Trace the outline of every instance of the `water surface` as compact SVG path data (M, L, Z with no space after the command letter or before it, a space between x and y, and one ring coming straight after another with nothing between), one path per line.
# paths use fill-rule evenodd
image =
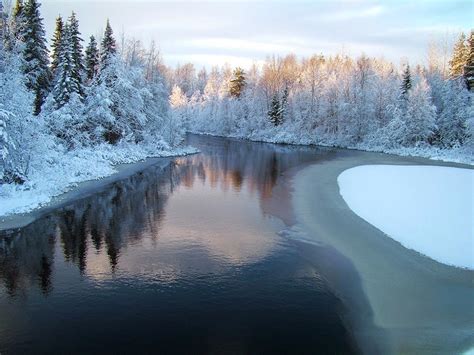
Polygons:
M287 180L293 170L310 162L332 158L332 151L243 142L217 138L190 136L189 143L199 148L203 153L173 160L167 167L153 166L127 179L114 183L99 193L66 206L20 230L4 232L0 238L0 350L1 354L30 353L128 353L145 351L156 353L335 353L346 354L358 352L352 337L346 307L328 285L313 259L320 254L349 269L346 261L337 262L337 253L321 246L303 243L282 232L293 219ZM357 283L357 276L350 282Z

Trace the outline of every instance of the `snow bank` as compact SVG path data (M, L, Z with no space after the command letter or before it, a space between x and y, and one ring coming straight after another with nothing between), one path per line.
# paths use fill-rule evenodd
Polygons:
M441 263L474 270L474 170L448 167L421 166L367 165L348 169L338 176L338 181L341 195L349 206L356 214L408 248L413 249Z
M52 198L70 190L82 182L106 177L116 172L115 166L119 164L135 163L150 157L161 157L176 156L197 153L196 148L186 147L170 148L164 141L146 145L133 144L125 142L114 146L105 143L91 148L82 148L71 151L56 152L52 150L46 158L40 161L39 166L31 172L29 179L24 185L4 184L0 186L0 217L20 213L29 212L50 202Z

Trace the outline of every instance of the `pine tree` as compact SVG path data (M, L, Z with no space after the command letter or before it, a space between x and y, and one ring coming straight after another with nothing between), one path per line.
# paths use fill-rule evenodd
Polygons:
M78 21L74 12L73 11L68 20L69 29L68 38L70 42L72 63L72 79L74 83L75 87L75 91L82 97L84 96L83 81L83 75L85 71L82 52L83 50L81 42L83 41L80 35L79 29L79 25Z
M109 63L112 57L114 57L116 53L116 42L113 36L113 31L110 25L109 19L107 20L106 27L101 45L100 57L101 69L105 68Z
M21 32L24 43L23 57L24 61L23 67L23 71L25 75L26 87L35 94L34 113L35 115L39 114L43 102L48 92L50 84L49 60L43 24L43 20L40 16L39 8L40 4L35 0L28 0L24 5L22 12L24 17L25 25Z
M53 77L55 76L55 72L58 66L59 62L59 55L62 37L63 37L64 25L63 21L61 16L58 16L56 19L55 31L52 40L51 49L52 47L52 56L51 54L52 61L51 66L51 70Z
M99 64L99 52L96 40L94 36L91 36L90 39L89 43L86 49L86 71L88 80L93 80L96 75L97 75Z
M407 63L405 70L403 74L401 89L401 98L407 100L409 92L412 87L412 83L410 69L409 65Z
M474 90L474 30L471 30L470 36L468 40L468 53L466 62L464 68L464 77L466 81L468 89L472 91Z
M280 125L281 123L281 110L280 101L277 93L276 92L273 96L270 109L268 113L269 118L272 123L276 126Z
M463 69L466 64L468 58L469 52L468 46L466 44L466 37L464 33L461 33L459 38L454 47L452 57L449 63L450 67L450 78L457 79L463 75Z
M239 67L238 67L234 70L233 75L233 77L230 82L230 92L231 96L238 98L240 97L242 93L246 83L245 77L245 73L243 69Z

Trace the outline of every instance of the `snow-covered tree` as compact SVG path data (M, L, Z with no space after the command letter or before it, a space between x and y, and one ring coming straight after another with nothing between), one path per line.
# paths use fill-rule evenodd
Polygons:
M24 24L20 31L20 39L24 42L23 59L23 70L25 77L26 87L35 94L34 111L36 115L41 111L41 107L46 96L49 90L50 82L49 59L43 23L43 19L41 18L39 9L41 4L36 0L27 0L23 8L20 12L22 18L24 18Z
M100 56L100 60L101 68L105 68L109 63L115 57L116 53L116 42L114 37L112 28L108 19L107 18L106 26L103 38L101 43Z
M457 41L454 46L453 53L451 59L449 63L450 67L450 78L456 79L462 76L464 72L464 66L466 65L469 53L469 49L466 43L466 37L464 33L461 33Z
M409 95L407 111L405 123L407 129L405 138L404 140L406 144L410 146L412 145L427 144L429 140L433 135L436 129L436 109L432 103L431 100L429 87L425 78L422 78Z
M59 54L59 64L56 70L55 84L52 92L57 110L67 104L73 95L76 95L82 99L83 93L83 89L80 75L79 75L74 58L74 47L72 39L72 29L69 23L67 23L64 29Z
M462 80L458 79L459 80L448 80L443 82L443 86L441 98L440 108L437 120L436 142L443 147L449 147L462 145L466 139L468 134L467 128L467 124L469 116L469 95Z
M186 97L179 86L175 85L173 88L169 101L170 101L171 108L180 108L186 105L187 103L187 99Z
M86 56L85 60L86 64L86 70L87 78L89 81L93 80L96 76L98 72L99 68L99 59L100 61L98 46L97 42L94 36L91 36L88 44L86 50Z
M56 72L56 70L59 64L60 49L61 45L62 38L64 34L64 23L62 18L63 17L59 16L56 18L55 29L52 40L51 47L51 71L54 79Z
M270 122L274 124L275 126L279 126L282 122L282 111L280 101L277 93L275 93L272 98L270 110L268 111L268 115Z
M469 37L468 42L467 57L466 62L464 68L464 77L468 86L469 90L474 91L474 30L472 30Z
M239 67L234 70L232 80L231 78L230 87L230 92L231 96L238 98L240 97L244 89L246 80L245 79L245 73L243 69Z
M73 11L71 15L68 19L68 35L67 41L71 43L69 43L72 62L72 73L71 71L72 80L76 85L75 89L77 93L81 98L84 96L83 79L85 73L85 69L83 57L83 48L81 42L83 41L80 36L79 27L79 23L77 19L76 15Z
M403 73L402 79L401 90L401 98L405 100L407 100L409 96L409 92L412 87L412 82L410 68L408 64L407 64Z

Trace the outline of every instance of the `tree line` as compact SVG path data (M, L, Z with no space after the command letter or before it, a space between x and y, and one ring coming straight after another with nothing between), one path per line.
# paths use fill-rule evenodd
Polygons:
M354 59L344 55L329 56L315 55L309 58L298 59L294 54L283 57L269 57L262 66L254 65L246 73L240 68L233 69L229 66L214 67L209 73L204 69L196 73L192 64L186 64L166 73L169 82L173 84L172 105L188 123L188 130L198 132L277 142L347 146L381 150L396 148L432 148L446 149L472 146L474 131L472 100L469 91L474 85L474 36L472 31L468 39L462 33L454 48L447 75L437 63L437 58L431 58L428 68L420 65L413 68L407 63L399 67L383 59L371 58L364 55Z
M41 162L38 157L47 155L48 151L64 149L68 151L104 144L114 145L120 143L140 144L158 150L173 147L183 139L183 132L179 122L173 120L169 107L167 86L162 74L161 59L153 43L147 51L132 39L119 49L111 25L107 19L101 42L91 35L84 49L77 15L73 11L67 19L57 17L49 51L38 0L17 0L12 8L4 8L0 1L0 84L2 89L0 95L0 181L21 183L27 180L34 162L40 168Z

